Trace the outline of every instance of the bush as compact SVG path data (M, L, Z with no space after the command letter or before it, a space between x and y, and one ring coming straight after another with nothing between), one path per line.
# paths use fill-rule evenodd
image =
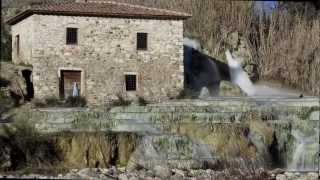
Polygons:
M85 107L87 103L87 102L85 98L80 96L76 97L71 97L71 96L66 99L67 100L62 100L55 97L49 97L44 100L45 101L38 100L40 99L35 99L33 100L33 104L37 107L41 108L50 107Z
M129 106L131 103L131 101L127 100L125 100L122 96L118 94L117 97L118 99L117 100L113 100L110 105L111 107L118 106Z
M142 97L138 97L138 104L141 106L146 106L148 103L149 102Z
M45 99L45 104L48 106L54 107L58 107L62 105L61 101L55 97L49 97Z
M46 106L44 102L38 99L33 99L32 102L35 107L42 108Z
M65 104L68 107L85 107L87 102L86 103L86 99L85 98L80 96L74 97L71 96L67 98Z
M194 92L190 89L185 89L181 90L179 94L173 99L179 99L177 100L186 99L192 99L197 98L196 93Z

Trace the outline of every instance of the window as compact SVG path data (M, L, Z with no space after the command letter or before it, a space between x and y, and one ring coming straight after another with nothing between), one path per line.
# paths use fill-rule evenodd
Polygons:
M19 55L20 49L20 35L16 35L15 37L16 49L16 54Z
M67 28L66 40L66 44L72 44L70 45L74 44L74 45L78 43L78 29L76 28Z
M137 33L137 50L147 50L147 40L148 34L146 33Z
M137 82L136 75L125 75L126 91L136 91L137 87Z

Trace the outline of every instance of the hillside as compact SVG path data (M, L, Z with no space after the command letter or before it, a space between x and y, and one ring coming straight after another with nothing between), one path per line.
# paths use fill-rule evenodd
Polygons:
M126 2L137 4L183 11L191 13L194 16L188 20L185 25L185 36L198 39L207 51L207 54L224 62L224 53L227 47L237 52L244 57L245 61L243 65L253 79L279 81L294 88L303 90L314 95L320 95L320 75L319 71L320 67L320 16L318 4L304 3L285 3L273 10L269 16L261 13L257 13L254 2L250 1L244 1L196 0L118 0L118 2ZM5 19L20 11L24 5L34 2L44 2L47 0L30 0L26 1L12 0L4 0L3 5L2 14ZM10 59L10 38L8 35L8 27L3 25L3 18L1 28L2 28L1 51L2 60L6 59Z

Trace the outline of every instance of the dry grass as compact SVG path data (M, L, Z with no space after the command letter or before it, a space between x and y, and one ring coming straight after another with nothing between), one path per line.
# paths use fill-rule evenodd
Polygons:
M320 66L320 52L319 54L320 46L320 23L319 19L311 20L306 20L303 15L291 16L293 15L282 11L277 11L272 17L269 27L269 30L265 32L261 31L259 33L262 41L258 50L257 48L258 57L260 57L260 75L266 79L276 79L290 86L298 88L316 95L320 95L320 72L319 74ZM260 24L264 24L262 21Z

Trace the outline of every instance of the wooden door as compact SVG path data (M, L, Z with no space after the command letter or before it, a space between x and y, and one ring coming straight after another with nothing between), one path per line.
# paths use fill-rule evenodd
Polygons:
M67 98L70 96L72 96L73 91L74 83L77 83L77 85L79 92L79 96L81 93L81 71L62 71L61 74L61 83L62 97Z

